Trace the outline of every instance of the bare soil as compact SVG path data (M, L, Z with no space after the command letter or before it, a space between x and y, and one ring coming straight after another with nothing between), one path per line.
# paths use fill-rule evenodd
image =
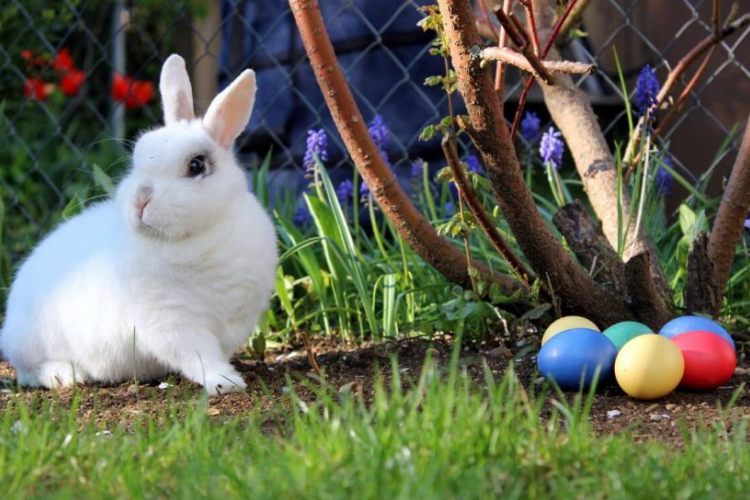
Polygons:
M750 391L742 385L750 381L750 365L741 353L739 367L730 383L713 391L700 393L676 392L656 401L638 401L629 397L613 384L604 388L596 395L590 418L593 428L600 434L628 432L637 441L652 439L680 445L685 438L685 431L700 426L720 424L730 428L737 419L750 417ZM159 386L159 382L148 384L127 383L115 386L85 386L59 391L33 390L14 387L15 372L6 362L0 362L0 412L16 398L22 398L32 405L53 404L66 408L75 403L80 425L93 425L98 429L112 429L117 426L130 427L144 421L143 417L179 416L199 402L202 388L176 376L168 378L169 387ZM318 363L323 370L325 383L342 393L346 392L358 395L368 401L372 398L375 380L379 377L387 384L392 375L392 359L396 359L400 375L405 384L418 378L428 352L443 367L449 363L454 348L451 337L437 335L431 339L415 338L357 345L332 338L317 338L311 343ZM269 351L262 363L251 359L244 353L239 353L233 361L248 384L248 391L209 398L206 411L212 418L221 419L231 416L245 416L263 419L264 427L273 432L282 414L278 406L288 400L289 384L303 401L312 402L315 398L314 387L321 383L312 371L301 341L298 347ZM459 362L478 383L484 382L484 362L499 379L513 360L520 380L529 388L537 389L540 381L535 372L536 345L508 348L499 339L461 346ZM742 389L730 412L724 410L735 392Z

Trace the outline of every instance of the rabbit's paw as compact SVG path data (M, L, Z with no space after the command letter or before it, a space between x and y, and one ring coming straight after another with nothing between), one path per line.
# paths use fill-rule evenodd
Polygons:
M234 392L244 392L246 388L246 384L239 373L233 370L231 372L227 371L220 373L210 373L206 375L204 386L209 396L214 396Z
M40 365L38 371L38 378L39 384L47 388L60 388L72 386L79 382L85 382L81 373L76 373L75 367L71 361L47 361Z

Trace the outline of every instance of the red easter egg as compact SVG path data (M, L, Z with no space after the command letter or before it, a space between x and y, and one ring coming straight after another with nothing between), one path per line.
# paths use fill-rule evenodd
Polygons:
M685 365L684 374L679 387L694 390L710 390L725 384L730 380L735 370L737 361L735 352L731 345L721 337L711 332L698 330L686 333L672 338L683 354Z

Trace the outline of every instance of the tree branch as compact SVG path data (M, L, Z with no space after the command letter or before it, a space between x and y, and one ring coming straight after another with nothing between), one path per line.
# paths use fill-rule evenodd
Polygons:
M708 236L702 231L694 240L693 247L688 256L687 267L687 283L684 291L686 310L688 314L698 313L709 314L715 314L720 308L721 293L718 293L716 285L716 277L713 264L708 255Z
M737 245L740 241L750 206L750 118L749 118L741 145L724 192L718 212L712 228L709 241L708 254L714 266L715 282L719 295L717 302L717 309L712 312L716 314L721 306L723 296L728 281L732 263L734 259Z
M615 201L618 196L618 186L616 165L595 113L586 94L575 84L568 74L559 74L555 76L557 84L553 86L542 85L546 105L553 119L561 131L572 154L578 171L589 199L598 219L602 222L602 229L612 247L618 249L620 243L621 227L626 225L630 218L631 209L629 196L623 192L621 199L621 209ZM623 234L624 244L621 250L624 255L634 255L648 252L653 254L651 243L642 235L636 234L631 224ZM535 0L537 19L542 39L546 38L545 34L549 32L552 20L548 8L548 0ZM666 280L658 261L648 259L652 267L650 275L655 281L657 287L665 297L669 293ZM549 59L557 60L561 57L555 48L551 47Z
M706 37L681 58L668 75L655 100L654 108L658 108L665 101L672 91L675 85L693 63L712 47L717 45L725 39L739 30L750 24L750 13L746 13L728 24L716 32ZM627 173L628 177L634 169L636 163L635 152L641 135L640 131L643 126L643 117L640 117L625 150L623 157L630 166Z
M498 61L495 73L495 78L494 87L501 105L501 111L504 106L504 99L505 77L506 66L502 61ZM499 34L497 47L501 49L506 47L508 35L507 31L501 28L500 34ZM502 8L505 13L510 12L512 6L513 0L503 0Z
M469 0L438 0L453 65L457 75L458 88L466 105L470 121L470 134L485 163L499 205L521 249L537 275L549 277L549 292L561 298L563 310L585 314L598 323L605 325L635 317L621 298L596 284L571 257L553 235L540 215L524 180L509 133L500 111L500 105L489 75L482 67L474 49L480 42Z
M482 50L481 57L485 60L491 60L500 61L517 67L528 72L532 72L537 76L535 69L524 55L508 47L490 47ZM591 75L596 73L597 69L597 65L570 61L546 61L541 61L541 65L545 68L548 73L584 74Z
M462 197L466 202L472 214L479 225L488 237L493 246L527 285L534 280L533 275L503 239L495 224L489 217L466 176L460 164L454 135L446 134L442 141L442 148L457 187Z
M575 27L581 22L584 12L591 2L591 0L580 0L571 11L567 18L563 23L561 27L558 39L562 39Z
M589 273L597 283L613 291L624 299L628 299L628 290L625 278L625 269L622 260L606 239L601 230L601 226L594 222L578 200L577 200L562 207L553 217L553 223L564 237L584 268L589 269Z
M534 75L543 81L548 84L553 84L552 77L540 60L538 55L534 51L528 34L524 28L519 23L515 16L506 14L501 7L495 7L494 12L498 20L513 43L521 52L527 63Z
M338 130L359 172L386 216L391 221L398 232L418 255L452 281L468 288L472 286L468 266L464 254L446 239L439 236L433 227L425 220L399 185L397 180L380 155L368 132L366 124L357 106L336 59L331 42L316 0L290 0L290 6L317 80ZM518 283L508 276L492 272L485 266L476 266L486 279L498 282L506 293L510 294L519 289Z
M541 58L546 59L556 40L560 33L562 26L576 6L579 0L570 0L564 13L559 17L542 53ZM515 139L516 133L520 124L521 118L529 92L536 78L532 75L526 81L519 99L511 130L511 142ZM543 8L539 9L539 4L534 0L531 7L549 23L550 21L549 13ZM543 26L546 23L539 23Z
M631 299L631 306L641 321L654 329L659 328L670 320L673 316L668 308L661 292L655 285L649 271L651 267L649 253L643 252L632 257L625 265L625 274Z

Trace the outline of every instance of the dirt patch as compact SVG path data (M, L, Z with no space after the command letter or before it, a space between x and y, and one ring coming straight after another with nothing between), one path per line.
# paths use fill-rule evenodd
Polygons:
M750 391L743 387L730 413L723 411L741 385L750 381L750 367L742 355L741 367L727 386L705 393L676 392L657 401L639 401L631 399L613 384L596 394L590 418L593 428L600 434L627 432L636 440L654 439L681 444L689 431L697 426L719 424L730 430L735 419L750 417ZM198 401L201 388L176 376L165 381L169 386L157 383L136 385L131 383L108 387L83 386L72 390L55 391L16 389L13 385L15 373L7 363L0 362L0 377L4 382L0 398L0 410L4 409L18 396L32 405L53 404L66 408L75 403L81 425L91 424L100 429L137 425L146 416L161 418L173 415L177 418ZM420 338L374 343L356 344L333 339L316 339L313 346L319 365L325 370L325 382L339 392L353 392L368 400L372 399L376 377L381 377L387 385L392 375L392 359L396 358L400 375L406 384L418 378L425 358L429 354L443 367L449 363L453 349L452 338L437 336L429 339ZM302 401L311 402L315 397L312 388L320 383L311 370L304 350L299 347L268 352L263 363L252 360L244 353L237 356L233 363L242 373L248 385L247 394L230 394L209 399L207 413L217 419L240 415L260 416L271 433L282 416L278 406L290 389L289 381ZM497 379L505 372L511 359L515 359L516 373L528 388L539 388L535 372L535 348L527 346L509 349L497 340L462 346L459 362L477 382L483 383L485 362Z

